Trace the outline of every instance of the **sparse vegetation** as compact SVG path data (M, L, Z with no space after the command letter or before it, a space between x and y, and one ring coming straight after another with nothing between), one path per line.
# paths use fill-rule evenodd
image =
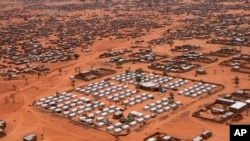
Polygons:
M62 69L60 68L59 67L58 71L61 76L62 73Z
M141 68L139 68L135 70L135 72L140 74L143 73L143 69Z
M122 68L122 64L124 64L120 61L116 61L116 67L118 68Z
M142 78L141 76L136 76L135 79L136 82L141 82Z
M79 59L80 55L76 53L74 54L73 55L76 60Z
M168 97L169 101L169 104L171 104L175 102L174 97L174 93L172 92L169 93L169 99Z
M71 80L71 85L73 88L74 90L75 86L75 80Z
M234 82L236 86L236 88L238 88L239 80L240 80L237 75L234 79Z

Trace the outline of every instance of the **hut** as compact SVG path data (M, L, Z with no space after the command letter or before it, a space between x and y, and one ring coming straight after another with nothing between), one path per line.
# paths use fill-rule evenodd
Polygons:
M109 132L113 130L114 130L114 126L112 124L110 127L109 125L106 129L106 131L110 131Z
M207 74L206 70L202 68L198 68L196 71L196 74Z
M200 136L196 136L196 137L191 140L193 141L203 141L203 138Z
M104 126L106 124L103 122L99 122L95 125L99 128L100 128Z
M172 137L168 135L166 135L162 137L162 141L171 141Z
M34 133L30 134L29 134L23 137L23 141L37 141L37 137L36 134L32 134Z
M129 126L132 127L136 125L138 123L135 121L133 121L129 123Z
M6 127L6 122L2 120L0 120L0 129L3 129L3 131Z
M202 132L200 136L204 138L205 139L207 139L211 137L212 136L212 132L208 130L204 130L206 131Z
M114 119L119 119L124 116L122 112L120 111L116 111L115 113L114 111L113 118Z
M121 128L115 128L114 131L115 134L120 134L122 130Z
M122 125L122 130L129 130L129 125Z

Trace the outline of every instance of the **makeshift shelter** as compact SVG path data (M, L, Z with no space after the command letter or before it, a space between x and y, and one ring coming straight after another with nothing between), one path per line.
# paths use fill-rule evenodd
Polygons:
M202 131L201 137L204 137L202 138L207 139L211 137L212 136L212 132L208 130L207 130L203 132Z
M121 128L115 128L114 131L115 134L120 134L122 130Z
M194 138L193 137L192 141L203 141L203 138L200 136L198 136Z
M196 70L196 74L206 74L207 73L205 69L201 68L199 68Z
M2 120L0 120L0 129L3 129L3 131L6 127L6 122Z
M37 141L37 136L34 134L30 134L28 135L27 135L23 137L23 141Z
M123 113L120 111L118 111L113 114L113 119L121 119L119 118L123 117Z

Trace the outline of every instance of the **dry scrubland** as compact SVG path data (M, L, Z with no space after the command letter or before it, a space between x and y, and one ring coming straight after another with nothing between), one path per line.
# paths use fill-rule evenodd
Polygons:
M1 17L0 36L1 46L0 63L3 67L1 71L14 69L29 64L35 67L44 66L49 70L38 71L27 67L32 73L13 71L1 77L0 86L0 119L7 122L6 136L2 137L1 141L12 141L21 139L25 135L32 133L37 134L38 140L49 141L86 141L90 140L101 141L112 141L117 139L112 135L86 126L76 125L66 119L39 109L35 106L31 106L34 101L53 94L57 91L62 92L72 89L72 83L69 76L75 75L78 67L83 71L93 68L104 68L116 70L116 74L105 76L88 82L76 79L74 83L75 88L112 77L122 73L129 69L134 70L141 68L145 71L162 74L163 71L148 69L149 62L132 61L122 64L120 68L116 63L107 62L108 58L99 58L100 54L107 51L129 50L133 45L151 49L154 54L166 56L166 59L174 58L184 53L171 51L175 46L190 45L201 46L196 51L219 59L214 63L197 63L208 73L204 75L195 75L196 69L183 73L166 72L173 77L180 77L225 85L223 90L204 98L192 98L178 95L177 91L169 90L161 96L160 92L145 92L154 94L155 98L152 102L168 96L170 91L174 93L176 99L185 103L182 107L167 113L159 114L148 124L132 132L128 135L119 137L120 141L127 141L142 140L147 136L156 132L164 132L170 135L181 139L190 140L201 133L204 128L213 132L213 136L208 140L215 141L229 141L229 127L226 123L220 124L207 121L192 117L192 113L205 104L214 102L218 95L231 93L239 89L250 89L250 72L242 73L235 71L231 71L231 67L219 65L219 63L230 59L234 56L224 57L213 56L208 54L224 47L240 50L242 54L250 54L250 26L249 4L245 1L235 2L200 2L188 0L165 1L157 0L151 2L139 1L98 1L89 1L81 2L76 0L62 1L37 0L31 1L15 0L13 1L1 1ZM142 106L150 102L146 102L141 105L129 107L125 113L135 110L142 111ZM250 117L243 112L244 118L236 124L250 123ZM40 55L52 52L59 58L44 57ZM239 83L237 88L234 80L237 75ZM19 54L31 54L31 58ZM125 107L120 102L116 106ZM133 85L129 84L130 89L135 89ZM123 58L128 57L127 53L122 55ZM84 5L84 9L75 5ZM14 56L19 56L19 58L10 59ZM9 97L13 95L15 102ZM212 41L219 41L213 45ZM40 56L40 60L33 59ZM138 48L131 50L137 52ZM137 43L140 39L144 42ZM107 107L109 102L105 100ZM81 56L76 57L75 53ZM29 60L27 62L19 60ZM214 40L219 39L224 41Z

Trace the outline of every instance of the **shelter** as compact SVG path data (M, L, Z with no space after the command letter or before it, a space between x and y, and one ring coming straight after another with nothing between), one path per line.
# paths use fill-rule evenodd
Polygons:
M232 105L229 107L229 110L232 112L236 112L240 111L245 108L247 107L247 103L242 102L238 101L236 102Z
M160 85L154 82L143 82L139 84L141 89L152 91L159 91L160 89Z
M3 131L6 127L6 122L2 120L0 120L0 129L3 129Z
M201 137L204 137L202 138L207 139L211 137L212 136L212 132L208 130L207 130L203 132L202 131Z
M196 74L207 74L206 70L202 68L198 68L196 71Z
M23 137L23 141L37 141L37 136L36 135L32 133L32 134L27 135Z
M221 103L219 104L224 104L229 106L235 103L235 101L233 100L222 98L217 98L216 102Z
M203 137L199 136L198 136L194 138L193 137L192 141L203 141Z
M113 114L113 119L121 119L119 118L123 117L123 113L120 111L118 111Z

